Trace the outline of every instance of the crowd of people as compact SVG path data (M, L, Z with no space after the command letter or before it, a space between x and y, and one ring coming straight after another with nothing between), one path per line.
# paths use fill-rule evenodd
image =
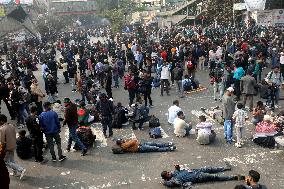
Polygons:
M208 71L208 83L212 84L214 95L213 100L222 102L224 108L223 112L224 124L224 136L228 144L233 143L233 129L236 128L236 148L244 145L243 134L249 118L249 112L252 112L252 123L256 126L252 141L262 146L271 148L275 146L275 136L283 135L284 115L279 104L279 95L284 74L284 36L281 28L252 25L238 29L220 26L216 27L198 27L194 26L163 28L156 28L138 27L131 33L121 33L113 34L108 28L92 29L59 33L57 40L44 35L41 43L35 40L27 40L24 45L4 43L2 50L0 86L0 101L4 101L12 120L16 120L19 131L19 137L16 141L16 128L8 122L7 115L0 114L0 137L4 155L1 161L5 160L6 165L13 169L15 176L23 177L26 170L14 162L14 150L22 160L30 158L32 145L36 162L47 163L42 153L45 146L44 139L52 157L52 161L62 161L66 159L62 152L60 135L61 123L68 126L69 136L67 151L69 151L73 140L84 157L87 153L88 147L76 130L79 125L88 128L92 122L101 122L105 138L113 136L112 126L120 128L129 120L133 129L143 130L143 124L148 121L153 125L149 135L155 138L162 137L158 118L149 114L150 109L155 105L151 97L153 89L160 88L160 97L174 95L178 98L183 98L187 92L196 90L202 86L197 79L200 72ZM208 144L214 142L216 135L212 123L208 122L204 114L199 117L200 122L196 126L185 120L185 114L179 106L179 100L175 100L168 111L168 123L174 127L174 134L178 137L184 137L190 135L194 129L199 144ZM178 173L171 174L167 172L162 172L162 177L166 186L181 185L185 182L198 182L218 180L236 180L240 177L210 177L207 173L219 172L226 169L198 170L184 172L177 167ZM136 152L158 152L173 151L177 148L171 143L142 143L137 140L130 140L118 139L113 149L113 153ZM81 99L72 102L71 98L64 98L64 107L58 99L58 75L60 69L63 73L65 84L70 83L72 92L81 94ZM129 103L124 107L112 94L113 87L128 91ZM254 183L256 187L260 174L252 170L246 184ZM32 72L40 68L45 88L39 87L39 80ZM254 97L259 94L261 99L254 109ZM95 42L89 39L102 35L104 40ZM199 180L186 180L193 173ZM54 140L58 150L58 159L54 152ZM272 70L263 77L265 68ZM206 177L196 176L195 172L201 175L206 172ZM29 132L29 137L26 136L25 126ZM170 88L176 88L174 93ZM114 105L113 100L119 103ZM182 180L172 179L176 177Z

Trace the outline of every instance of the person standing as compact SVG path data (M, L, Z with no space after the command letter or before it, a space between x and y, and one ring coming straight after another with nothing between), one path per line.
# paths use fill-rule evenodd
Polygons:
M96 105L96 108L99 113L100 113L101 119L101 123L103 127L103 133L105 137L107 137L106 132L108 127L109 131L109 137L111 137L113 136L112 125L112 115L114 111L113 102L107 99L107 95L105 93L101 93L99 99L100 97L100 99Z
M45 102L43 106L44 106L44 112L41 113L39 117L39 122L44 134L45 134L48 146L49 149L52 157L52 161L55 162L57 161L56 155L54 149L54 139L57 145L58 153L59 160L60 162L66 159L66 156L63 156L62 153L61 145L60 130L60 122L58 118L58 115L52 110L51 109L51 103L49 102Z
M251 75L253 74L249 69L247 72L247 75L242 78L240 84L240 88L243 95L243 104L245 107L247 99L249 102L249 111L253 111L253 96L254 96L256 92L255 89L257 86L255 78Z
M16 148L16 131L14 126L10 124L7 123L7 118L4 114L0 114L0 134L1 144L4 144L5 151L5 155L4 160L6 164L7 167L12 169L14 174L12 175L17 176L19 176L21 180L22 179L26 171L26 169L25 169L16 163L14 159L14 152Z
M237 143L235 145L236 147L241 148L243 144L243 140L244 130L245 123L248 119L247 113L244 109L243 111L243 104L239 103L237 105L237 109L234 113L233 115L233 119L235 124L236 130L237 139Z
M0 113L1 111L1 105L2 99L6 105L7 108L11 117L11 120L14 120L15 118L15 116L11 106L9 103L8 98L9 100L9 90L8 86L5 82L5 79L3 78L1 78L0 85Z
M235 81L234 82L234 86L235 90L236 100L239 101L240 99L241 94L240 85L241 78L244 76L245 72L243 68L239 65L235 65L237 66L237 68L234 73L234 76L233 77Z
M222 99L224 110L223 109L224 119L224 136L227 142L227 143L231 144L232 143L233 129L233 125L232 118L234 113L235 107L235 103L233 99L233 95L234 89L231 87L229 87L223 97L223 101Z
M165 61L163 65L162 64L161 73L161 96L163 96L164 89L165 89L168 96L170 95L169 93L169 89L170 81L169 83L170 75L170 68L169 66Z
M153 107L153 105L151 95L152 86L153 78L151 77L151 73L147 72L144 77L143 80L142 85L145 85L142 87L145 87L144 96L144 102L146 107L148 105L147 101L149 101L149 106L152 107Z
M65 62L61 65L62 67L63 75L65 79L65 83L63 84L65 84L69 83L68 68L68 64L69 63Z
M282 77L284 78L284 52L281 52L280 55L280 72Z
M38 83L36 79L34 79L33 81L32 79L31 92L31 93L34 99L32 100L34 100L36 105L38 109L37 108L37 113L39 114L43 111L42 104L43 99L45 96L45 95L42 91L38 85Z
M270 109L279 108L278 101L279 101L280 85L282 84L283 80L279 71L279 66L275 66L272 71L270 71L267 75L266 80L269 85L270 85L271 91L271 104Z
M128 73L124 78L125 83L124 88L126 90L128 90L129 96L129 105L130 107L133 103L135 97L137 85L134 79L134 77L133 73L131 69L129 69Z
M69 136L67 150L69 152L73 141L80 147L82 151L81 155L84 156L86 155L87 151L87 149L78 137L76 133L76 129L78 126L78 120L77 107L74 103L73 104L69 98L65 98L64 100L65 110L65 114L64 118L63 125L67 124L68 126L69 132Z
M37 109L39 109L35 106L34 106L30 108L31 113L27 119L26 120L26 124L31 137L33 140L34 153L35 157L35 161L40 163L42 164L47 162L47 159L44 159L43 154L43 133L40 126L38 116Z
M180 64L176 64L178 65L173 69L172 74L173 72L173 77L175 82L176 88L176 92L180 97L180 98L184 97L184 96L183 92L184 93L182 84L183 70L184 69L182 69Z

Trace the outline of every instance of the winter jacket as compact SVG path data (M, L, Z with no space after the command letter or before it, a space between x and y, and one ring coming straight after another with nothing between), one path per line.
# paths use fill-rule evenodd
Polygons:
M60 132L60 123L57 113L51 110L47 110L49 111L42 112L39 117L39 121L44 133L47 134L55 134L59 132Z
M1 138L0 136L1 142L1 143L5 145L6 152L7 151L14 151L16 147L16 131L14 126L10 124L6 123L1 126L0 127L0 132Z

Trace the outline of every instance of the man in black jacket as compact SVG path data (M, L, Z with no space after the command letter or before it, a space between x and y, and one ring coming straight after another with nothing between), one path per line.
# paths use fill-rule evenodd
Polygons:
M6 105L7 108L11 117L11 120L14 120L15 118L15 116L12 110L12 108L8 101L9 97L9 91L8 84L7 86L3 77L0 81L0 113L1 111L1 105L2 99Z
M40 163L42 164L47 162L48 160L43 158L43 133L40 126L39 121L37 114L37 108L36 106L32 106L30 110L31 112L30 116L26 119L26 122L27 128L30 134L30 136L33 140L34 153L35 157L35 161Z
M177 64L175 68L173 69L172 74L173 72L173 77L175 82L176 88L176 92L179 96L180 95L181 98L184 97L183 94L184 93L182 84L183 70L184 69L182 69L180 64Z
M109 130L109 137L113 136L112 125L112 115L114 111L113 103L109 100L107 99L107 95L103 93L99 96L100 99L96 105L96 108L100 114L101 118L101 123L103 127L103 132L105 137L107 137L106 133L107 127Z

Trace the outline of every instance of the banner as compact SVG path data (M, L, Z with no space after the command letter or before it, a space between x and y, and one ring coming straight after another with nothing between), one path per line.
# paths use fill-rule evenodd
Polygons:
M284 26L284 9L276 9L272 10L258 11L256 13L256 21L258 25L271 26Z
M248 11L252 11L263 10L265 9L266 0L245 0L246 7Z
M273 21L274 19L274 25L277 26L284 26L284 9L278 9L274 10Z
M0 0L0 4L5 4L14 3L18 5L20 4L27 5L32 5L33 4L33 0Z
M234 10L246 10L246 4L244 3L235 3L233 7Z

